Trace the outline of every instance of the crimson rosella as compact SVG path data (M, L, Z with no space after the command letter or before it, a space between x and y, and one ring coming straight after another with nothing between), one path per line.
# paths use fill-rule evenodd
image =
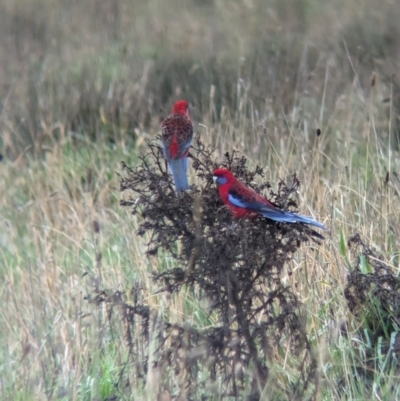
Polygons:
M270 202L252 189L246 186L241 182L237 180L233 173L226 169L216 169L213 174L213 179L218 186L220 196L224 204L228 206L237 218L262 216L278 222L298 223L303 223L326 229L324 225L311 218L278 209Z
M177 192L184 191L189 189L187 174L188 162L188 154L193 135L193 126L188 111L188 102L185 100L179 100L174 105L171 114L161 123L162 135L162 146L165 158L168 164L174 180L175 186Z

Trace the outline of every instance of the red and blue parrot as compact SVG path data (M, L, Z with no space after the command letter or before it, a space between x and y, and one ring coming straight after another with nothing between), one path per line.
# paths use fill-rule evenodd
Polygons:
M188 154L193 135L193 126L188 111L188 102L185 100L179 100L174 105L171 114L161 123L162 135L162 146L165 158L168 164L169 168L174 180L176 192L184 191L189 189L188 176L187 178L188 160Z
M327 229L324 225L310 217L305 216L281 210L275 207L272 203L262 196L236 179L232 172L226 169L216 169L213 174L213 180L218 186L219 194L224 204L228 206L236 218L253 217L260 215L264 217L278 222L301 223L312 225L322 229Z

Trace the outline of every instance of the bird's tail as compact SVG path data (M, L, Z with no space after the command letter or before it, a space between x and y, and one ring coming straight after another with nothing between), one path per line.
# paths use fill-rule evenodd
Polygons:
M182 158L169 160L169 164L170 172L171 172L174 180L176 192L184 191L189 189L188 177L187 176L188 161L187 157Z
M270 209L261 211L261 214L265 217L275 221L282 222L296 223L297 222L315 226L322 229L327 229L326 226L310 217L305 216L298 214L283 211L279 210L268 210Z
M327 227L323 224L310 217L297 214L295 214L293 215L297 218L297 222L299 222L317 227L323 229L327 229Z

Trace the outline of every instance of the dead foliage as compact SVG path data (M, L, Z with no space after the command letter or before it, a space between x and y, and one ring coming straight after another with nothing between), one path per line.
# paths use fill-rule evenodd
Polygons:
M355 319L356 332L352 334L352 337L358 336L362 340L358 343L363 346L363 357L354 366L357 376L365 378L368 382L372 382L375 372L381 376L381 369L390 369L397 366L400 350L400 341L398 337L400 318L400 279L389 266L381 255L377 255L361 238L359 234L355 234L348 240L348 246L352 246L359 252L355 269L348 274L347 283L344 294L349 308ZM384 367L379 367L379 360L384 360Z
M215 324L202 329L191 323L173 323L143 305L139 295L144 289L139 286L134 287L128 298L136 300L128 304L120 293L107 295L97 292L96 299L98 304L106 303L110 309L118 306L121 318L125 323L125 338L134 361L143 360L142 366L137 366L137 377L145 378L149 369L157 371L162 379L155 385L159 394L178 389L181 397L195 399L217 391L223 399L247 395L249 399L259 399L268 380L271 367L291 370L292 383L284 388L277 382L267 384L285 399L313 399L316 392L316 364L304 326L300 303L295 294L282 281L282 273L287 269L291 257L301 244L314 236L313 230L301 224L281 224L262 218L234 221L229 211L222 204L212 180L212 172L218 166L229 168L242 180L259 190L270 188L269 183L255 184L254 179L263 176L263 169L258 166L253 170L246 167L246 159L235 153L226 153L223 162L219 164L212 160L213 151L203 145L198 136L190 156L195 178L190 191L177 196L158 143L154 141L148 143L148 153L142 157L140 166L132 169L123 164L126 175L121 180L121 191L133 190L135 194L120 203L141 217L137 235L151 234L146 250L149 258L171 255L176 261L175 267L152 275L159 293L171 294L179 293L184 286L205 308ZM270 198L278 207L296 209L295 193L300 185L295 174L290 185L280 182L277 192L270 190ZM140 343L133 338L138 325L142 328L139 335ZM150 356L149 345L152 341L154 353ZM169 379L168 371L173 373L175 381Z

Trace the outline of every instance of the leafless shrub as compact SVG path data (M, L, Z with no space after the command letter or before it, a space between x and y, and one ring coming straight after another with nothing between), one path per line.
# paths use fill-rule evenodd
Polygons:
M173 293L180 291L183 285L188 288L207 305L209 312L218 323L212 327L200 329L189 323L179 324L169 322L159 316L151 318L151 311L138 301L137 288L132 290L134 305L128 305L119 292L108 296L98 293L96 297L97 303L119 306L121 319L125 322L125 335L132 357L142 350L142 360L147 362L140 367L138 376L144 377L149 359L148 348L150 333L157 345L151 366L161 372L172 369L177 377L181 396L195 397L205 393L211 383L222 383L223 397L244 395L245 391L254 399L258 399L267 383L271 364L283 363L281 355L287 355L286 365L297 370L296 380L289 387L276 389L290 399L312 398L316 390L316 365L301 315L301 305L294 293L282 282L281 277L292 255L303 242L313 237L313 230L300 224L280 224L264 219L233 221L230 213L221 203L212 181L212 172L217 165L212 159L212 149L205 147L197 136L191 157L196 179L189 192L176 196L160 149L156 142L148 142L149 151L138 168L132 169L123 164L126 175L121 181L121 191L134 190L139 196L121 202L121 206L130 207L133 213L142 216L138 234L151 233L147 254L151 257L169 254L175 258L177 267L153 275L153 279L160 287L159 292ZM227 152L221 165L231 170L246 183L255 186L253 179L263 176L263 169L258 166L253 170L247 168L245 158ZM293 195L300 185L295 175L291 187L281 182L276 193L271 191L271 200L280 207L297 207ZM139 321L149 328L141 332L142 344L139 348L131 336ZM165 375L159 391L171 390ZM269 188L269 183L263 183L258 189Z

